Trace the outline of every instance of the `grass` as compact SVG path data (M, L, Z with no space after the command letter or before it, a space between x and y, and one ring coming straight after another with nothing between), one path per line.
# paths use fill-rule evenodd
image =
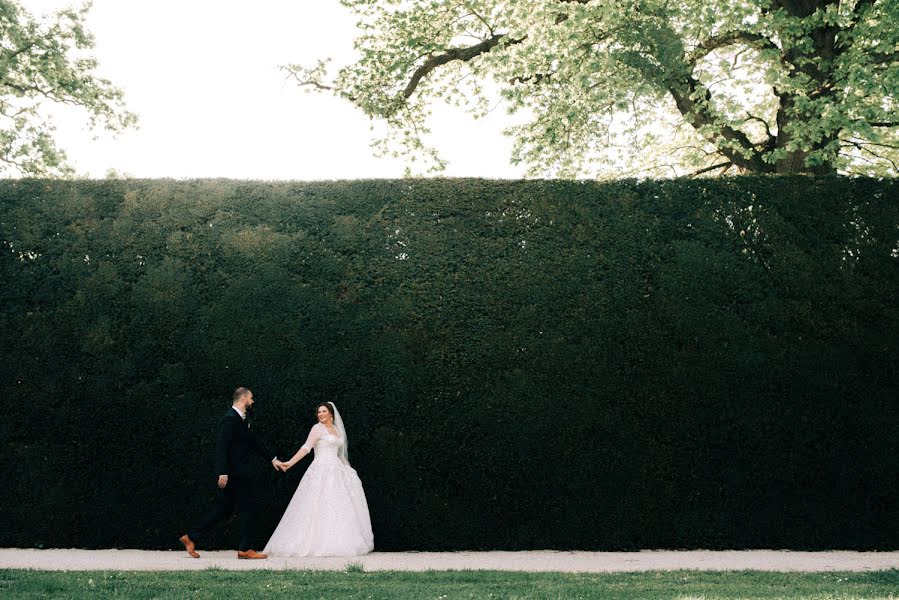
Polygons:
M682 571L594 574L534 573L483 571L377 572L348 569L342 572L322 571L228 571L222 570L155 572L71 572L19 570L0 570L0 597L5 599L22 598L207 598L214 599L296 598L423 599L446 600L458 598L598 598L608 599L663 598L687 600L787 598L833 600L854 599L899 600L899 569L861 573L786 573L747 571L721 572Z

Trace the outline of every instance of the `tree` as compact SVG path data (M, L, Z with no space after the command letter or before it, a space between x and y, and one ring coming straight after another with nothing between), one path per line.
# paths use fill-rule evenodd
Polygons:
M390 125L387 143L398 142L400 151L430 155L439 169L440 157L424 142L430 100L464 101L477 116L490 110L491 90L498 90L511 111L527 117L509 130L515 141L512 162L528 164L531 174L578 175L595 168L598 173L689 174L734 172L823 174L837 171L896 175L899 152L897 94L899 82L899 0L341 0L360 17L356 47L362 57L328 81L327 60L310 67L293 64L284 67L303 87L332 91Z
M113 86L111 82L96 75L97 60L86 53L94 47L94 39L85 26L85 18L91 3L84 4L81 8L58 11L44 22L37 20L16 2L9 0L0 0L0 173L15 173L26 176L59 176L73 173L64 151L58 147L54 139L55 129L45 107L46 103L78 107L87 113L88 123L93 128L100 126L114 133L136 124L137 117L125 109L122 91Z

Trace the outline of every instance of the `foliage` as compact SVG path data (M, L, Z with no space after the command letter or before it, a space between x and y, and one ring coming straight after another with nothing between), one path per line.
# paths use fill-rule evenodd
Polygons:
M304 441L318 401L335 400L352 437L350 459L365 485L378 549L897 548L899 509L894 485L899 475L899 371L897 182L865 179L751 177L671 182L420 180L295 183L123 180L81 181L9 180L0 186L0 394L8 400L0 428L4 501L0 506L0 546L177 548L177 537L207 508L215 490L211 461L217 422L236 385L249 385L257 399L253 427L285 457ZM302 467L280 475L260 460L260 544L273 529L302 476ZM211 546L231 548L235 531L225 528Z
M468 104L478 116L494 108L497 90L512 110L524 116L510 131L516 141L512 161L529 165L532 173L568 176L587 173L663 176L736 170L743 172L828 173L836 170L874 175L899 174L899 125L896 100L899 87L899 4L896 0L592 0L410 0L342 0L359 17L358 62L340 69L333 83L326 83L327 64L286 66L302 85L334 91L373 117L386 120L392 128L387 146L430 157L440 169L440 157L426 143L428 107L433 98Z
M376 572L372 573L312 571L101 572L52 572L0 570L0 588L9 599L42 597L89 598L182 598L189 592L192 597L235 599L263 596L267 598L356 598L367 599L442 598L601 598L606 600L654 598L777 599L829 600L835 598L890 598L899 584L899 571L807 573L670 571L659 572L598 574L536 573L485 571Z
M116 132L136 124L136 116L125 109L122 92L105 79L96 76L97 61L87 53L94 45L94 40L84 23L91 3L84 4L81 8L60 10L45 22L37 20L14 0L0 0L0 172L10 172L31 176L47 176L70 175L73 169L66 163L66 153L54 141L54 127L44 106L46 102L79 108L86 114L89 125Z

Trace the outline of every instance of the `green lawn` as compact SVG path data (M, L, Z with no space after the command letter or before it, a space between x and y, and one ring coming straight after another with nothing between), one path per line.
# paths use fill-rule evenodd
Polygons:
M594 574L530 573L488 571L412 572L239 571L212 570L189 572L55 572L20 570L0 570L0 598L202 598L229 599L281 598L440 599L465 598L597 598L620 599L645 598L717 599L778 598L827 599L899 599L899 569L866 573L782 573L749 571L729 572L708 572L690 571Z

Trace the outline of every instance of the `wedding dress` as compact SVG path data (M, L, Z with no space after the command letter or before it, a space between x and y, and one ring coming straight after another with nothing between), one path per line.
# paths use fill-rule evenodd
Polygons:
M367 503L360 479L345 457L344 440L341 436L331 434L323 424L319 423L313 426L303 447L314 450L314 459L302 478L286 510L263 552L272 556L355 556L370 552L373 548L373 536ZM341 423L335 428L345 437L345 430Z

